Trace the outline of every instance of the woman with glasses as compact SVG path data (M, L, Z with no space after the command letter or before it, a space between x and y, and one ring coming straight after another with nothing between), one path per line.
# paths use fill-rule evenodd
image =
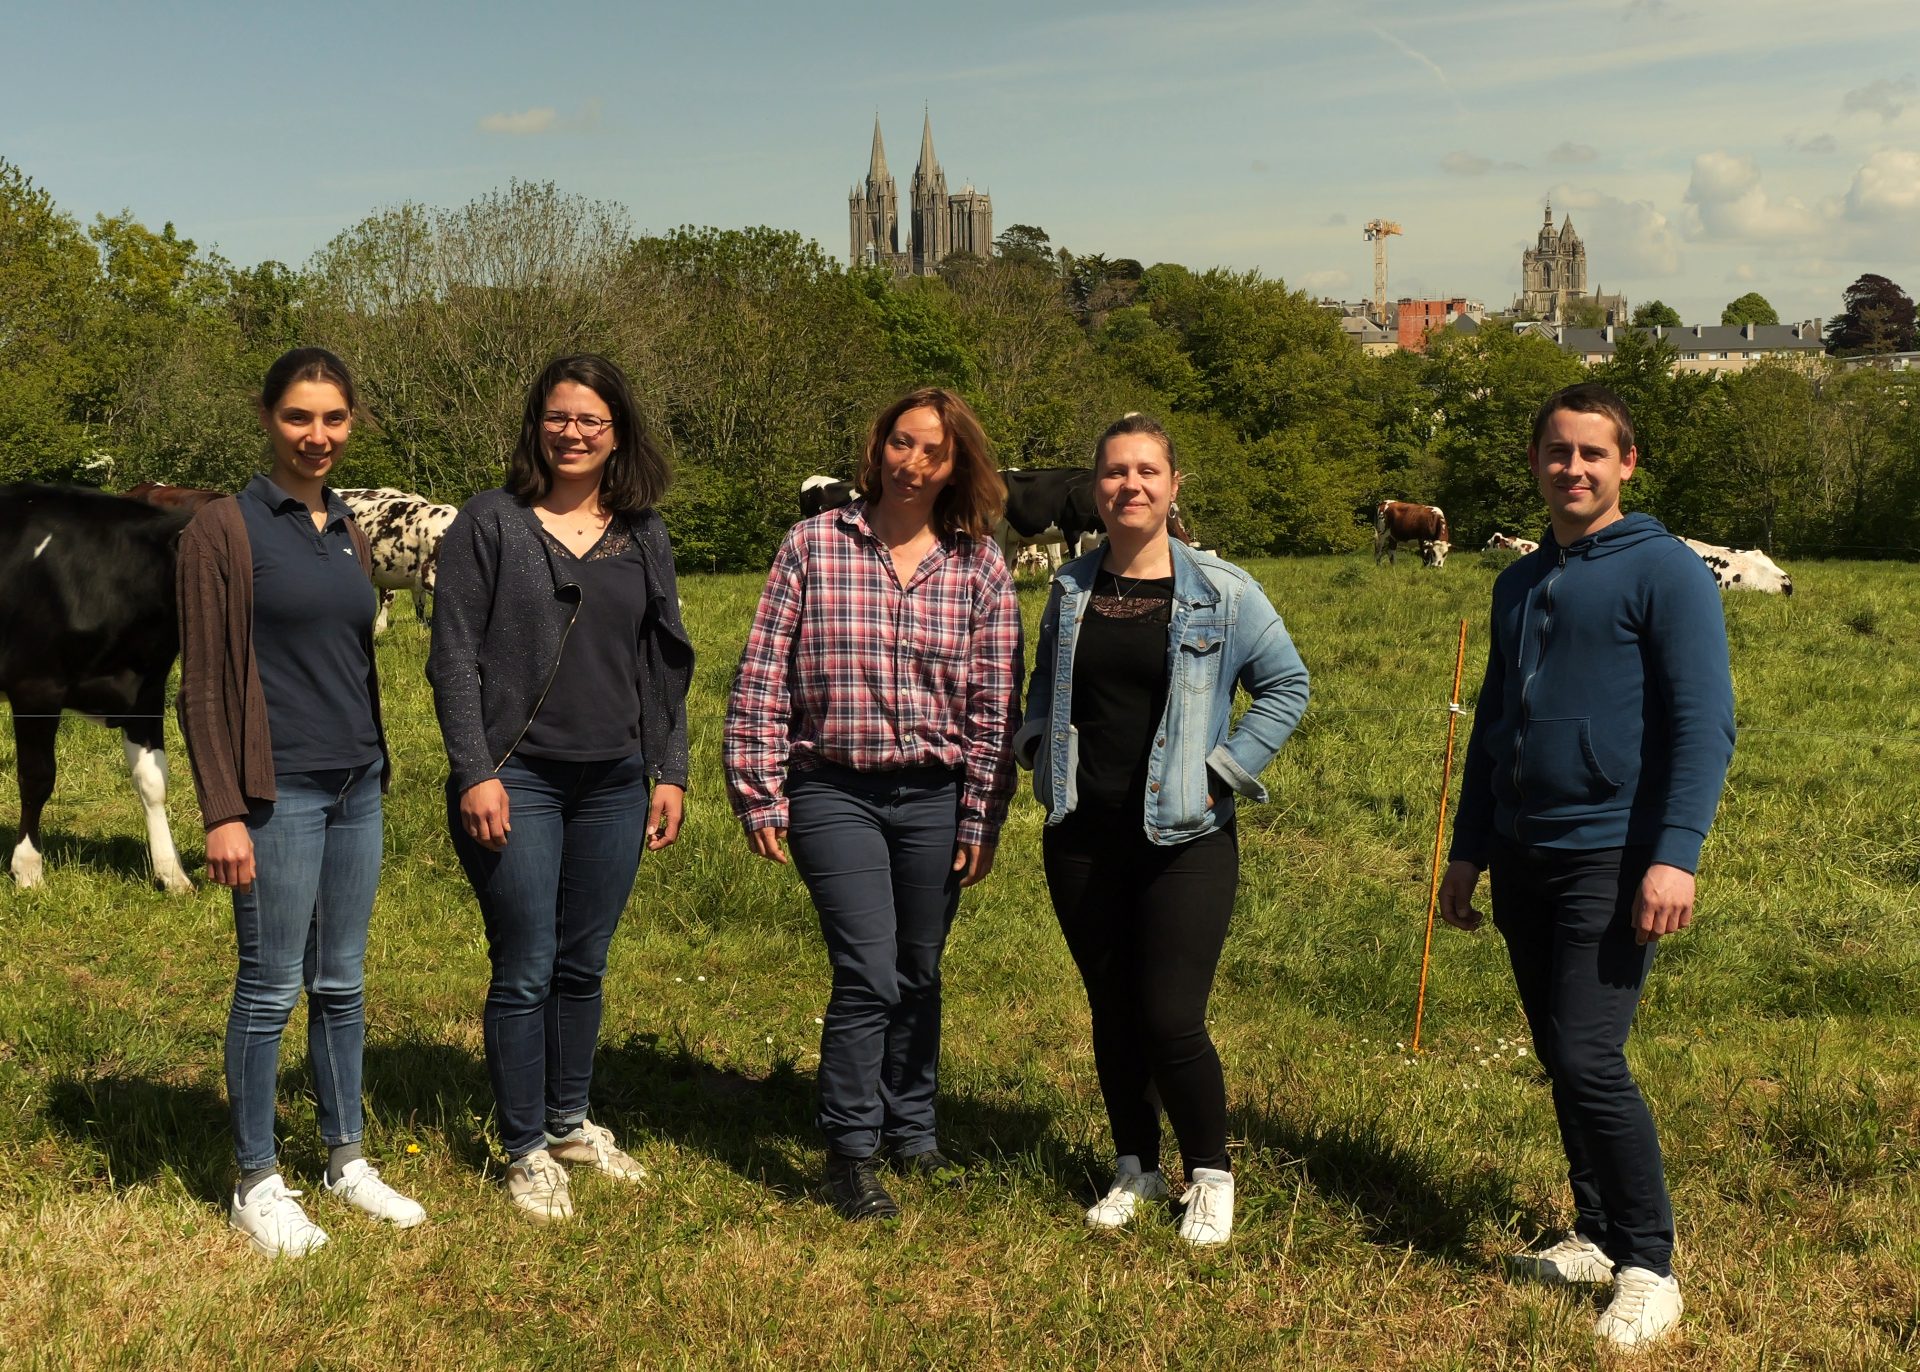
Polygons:
M435 616L428 670L449 762L447 801L452 838L485 920L492 972L484 1016L484 1040L513 1206L538 1221L563 1220L573 1214L567 1167L585 1167L626 1182L640 1181L644 1170L588 1112L608 949L635 879L641 849L662 850L678 838L689 765L684 702L694 654L679 616L673 553L656 505L668 482L667 462L645 432L624 373L606 358L582 354L553 361L530 387L505 486L470 499L439 545Z

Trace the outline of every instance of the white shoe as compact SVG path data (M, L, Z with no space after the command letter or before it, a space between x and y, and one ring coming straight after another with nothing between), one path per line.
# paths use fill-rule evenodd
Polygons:
M414 1227L424 1222L427 1217L423 1207L416 1202L399 1194L381 1179L377 1169L363 1158L348 1162L338 1183L321 1182L322 1192L336 1196L350 1205L375 1218L402 1229Z
M1678 1323L1684 1308L1677 1281L1673 1276L1660 1277L1647 1268L1626 1266L1615 1276L1612 1298L1595 1325L1595 1336L1616 1348L1631 1349L1648 1344L1662 1337Z
M567 1172L545 1149L535 1149L513 1162L507 1170L506 1185L512 1204L533 1219L543 1222L571 1219L573 1213Z
M1614 1279L1614 1264L1604 1251L1576 1231L1548 1248L1509 1255L1504 1263L1511 1274L1552 1284L1607 1283Z
M1140 1202L1163 1200L1169 1196L1169 1190L1162 1174L1158 1169L1142 1172L1137 1155L1122 1155L1117 1159L1115 1180L1106 1195L1086 1212L1086 1224L1092 1228L1111 1229L1123 1227L1133 1219Z
M236 1188L230 1202L229 1224L232 1228L246 1235L252 1247L265 1256L305 1256L328 1242L325 1232L311 1221L296 1199L304 1193L288 1189L280 1175L275 1173L255 1184L242 1205Z
M617 1146L610 1130L584 1119L576 1131L560 1139L549 1136L546 1151L554 1160L569 1166L588 1166L619 1180L637 1182L645 1179L646 1173L637 1161Z
M1190 1178L1178 1231L1180 1237L1195 1246L1210 1246L1226 1243L1232 1235L1235 1187L1233 1173L1207 1168L1195 1168Z

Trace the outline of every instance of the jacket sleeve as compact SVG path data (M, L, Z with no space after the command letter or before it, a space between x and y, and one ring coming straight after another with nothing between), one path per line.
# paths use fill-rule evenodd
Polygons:
M982 570L970 610L968 671L965 707L966 738L964 772L956 841L969 844L996 843L1015 787L1013 737L1019 713L1019 674L1023 665L1022 627L1013 582L997 545L985 540L978 547Z
M181 537L176 565L176 589L181 647L181 675L177 710L205 828L246 817L250 809L239 774L222 688L236 673L229 659L226 636L230 582L212 519L195 518Z
M1486 739L1504 707L1505 659L1498 640L1498 616L1491 616L1488 655L1462 770L1462 781L1449 860L1470 862L1477 868L1486 869L1491 855L1494 804L1492 752Z
M1039 627L1034 665L1028 683L1023 721L1013 739L1014 754L1019 766L1032 770L1035 765L1041 741L1048 727L1054 689L1062 592L1056 581L1051 588Z
M787 534L770 569L731 689L724 725L723 759L731 807L747 831L787 827L788 816L783 774L789 751L789 729L792 716L791 679L792 657L805 603L805 564L797 528Z
M1257 582L1250 577L1241 597L1236 629L1250 644L1236 679L1252 700L1226 740L1208 755L1207 765L1237 792L1261 803L1269 798L1259 776L1298 725L1309 699L1309 675L1281 620Z
M1652 861L1695 872L1701 849L1714 817L1735 746L1736 728L1723 603L1717 585L1699 558L1677 543L1649 600L1648 638L1653 648L1651 664L1656 687L1669 712L1670 750L1665 793L1660 799L1660 827L1654 839Z
M655 626L656 646L666 679L663 683L669 717L664 757L656 770L658 781L685 789L689 786L690 752L686 699L690 686L695 653L680 618L676 570L669 536L662 521L656 528L661 552L657 573L662 588L658 600L658 619Z
M456 796L491 776L496 770L486 738L482 709L480 648L484 641L497 581L497 546L470 510L463 510L443 535L437 559L435 609L427 668L437 716L449 762L449 780Z

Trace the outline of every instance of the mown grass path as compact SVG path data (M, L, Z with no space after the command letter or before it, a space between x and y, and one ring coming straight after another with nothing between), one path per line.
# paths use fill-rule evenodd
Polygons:
M260 1262L226 1228L220 1202L232 1175L219 1059L233 960L229 897L207 884L185 899L152 892L115 740L75 720L63 730L45 890L22 893L0 878L0 1367L1078 1367L1529 1368L1591 1365L1592 1297L1508 1284L1492 1260L1565 1216L1562 1164L1497 937L1437 931L1423 1059L1408 1057L1456 620L1470 618L1468 694L1477 686L1491 567L1464 553L1441 573L1335 557L1257 564L1313 673L1314 705L1269 777L1276 803L1242 811L1243 889L1212 1009L1231 1094L1241 1220L1228 1249L1194 1255L1160 1218L1125 1236L1090 1236L1078 1214L1109 1164L1081 995L1038 873L1038 809L1022 794L989 883L965 899L946 963L943 1141L970 1166L962 1182L898 1186L907 1216L895 1226L849 1229L818 1203L810 1098L827 969L809 907L792 872L749 859L719 784L720 713L759 579L692 577L683 588L701 658L691 705L695 772L690 822L678 847L646 861L614 951L595 1108L651 1170L639 1189L582 1179L575 1225L543 1230L517 1220L503 1201L479 1041L485 942L444 832L441 755L424 680L425 630L403 617L379 650L397 769L369 961L369 1153L433 1218L405 1235L358 1223L312 1193L320 1168L299 1012L288 1033L280 1112L285 1166L334 1242L307 1262ZM1704 860L1700 920L1657 961L1631 1051L1663 1129L1678 1214L1687 1321L1660 1367L1885 1369L1920 1360L1920 569L1890 565L1803 564L1794 598L1727 597L1742 737L1726 799ZM175 737L173 813L191 873L200 880L198 830ZM14 842L11 739L0 741L0 843ZM1030 636L1044 591L1025 590Z

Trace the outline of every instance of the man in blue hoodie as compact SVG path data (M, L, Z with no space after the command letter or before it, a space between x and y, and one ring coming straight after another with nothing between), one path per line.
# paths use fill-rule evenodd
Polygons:
M1481 870L1490 870L1493 920L1504 938L1540 1062L1549 1075L1576 1208L1576 1226L1559 1244L1512 1259L1516 1270L1549 1281L1612 1283L1612 1296L1595 1334L1616 1348L1638 1347L1675 1325L1683 1304L1670 1266L1674 1229L1656 1129L1625 1060L1624 1045L1657 941L1691 923L1697 864L1734 749L1734 715L1723 611L1714 579L1699 557L1649 515L1622 513L1619 495L1638 464L1630 413L1616 394L1586 382L1550 396L1536 416L1527 457L1550 515L1540 547L1503 570L1494 585L1490 650L1467 753L1450 863L1439 893L1440 913L1449 924L1472 931L1482 919L1471 903Z

